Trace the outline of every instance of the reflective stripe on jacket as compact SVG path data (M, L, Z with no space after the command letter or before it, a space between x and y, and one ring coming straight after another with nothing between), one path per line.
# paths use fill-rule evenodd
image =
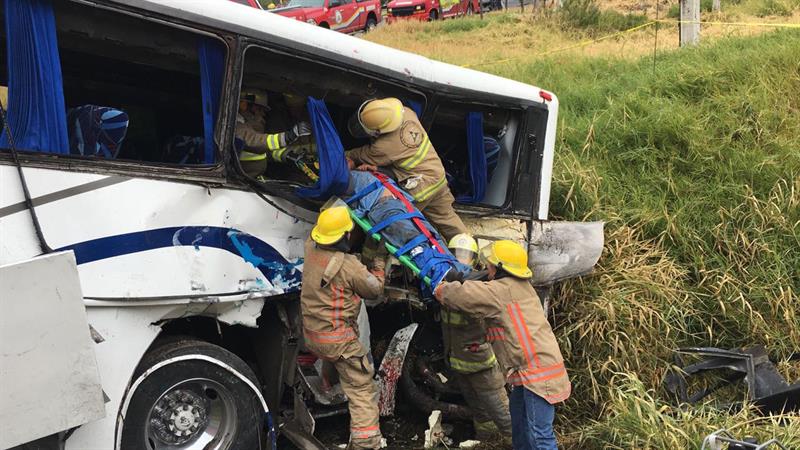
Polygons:
M571 387L558 344L543 311L538 295L528 281L508 276L504 278L487 282L474 281L443 283L437 288L437 296L441 298L444 305L456 309L469 312L471 316L485 318L487 337L491 342L500 365L506 374L508 383L517 386L524 386L551 403L557 403L570 397Z
M441 308L441 324L443 332L445 349L450 367L459 373L474 373L489 369L495 366L497 360L491 346L487 341L484 326L479 320L474 319L463 313L447 308Z
M305 257L303 269L303 282L301 292L301 305L305 340L314 344L315 353L319 356L328 359L353 356L342 353L346 343L357 338L357 320L360 309L361 296L369 298L377 297L383 291L383 281L372 274L355 256L331 250L318 248L312 239L308 238L305 244Z

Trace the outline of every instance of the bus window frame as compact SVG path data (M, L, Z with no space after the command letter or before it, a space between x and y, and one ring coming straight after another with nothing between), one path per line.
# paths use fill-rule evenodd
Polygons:
M234 121L238 110L238 100L245 71L246 54L249 49L254 48L271 53L304 61L309 64L352 74L370 80L402 89L423 99L423 117L429 113L432 95L426 92L419 87L385 75L358 69L341 61L305 52L298 49L288 48L274 43L239 35L238 40L238 50L236 66L234 72L234 78L230 84L231 90L227 92L229 98L237 100L230 103L227 113ZM239 188L248 184L244 181L246 176L236 160L232 145L235 133L231 133L224 142L222 151L231 155L229 171L237 175L228 178L227 183ZM272 188L284 189L288 187L294 188L307 186L290 181L275 179L268 179L259 183L266 186L268 191ZM304 207L308 206L309 201L304 199L299 200L277 194L275 194L299 206Z
M523 171L522 164L525 151L532 152L536 149L529 149L524 137L530 133L530 117L532 108L540 109L546 114L550 114L547 105L534 102L521 101L516 103L499 101L493 102L482 100L471 100L467 97L449 94L438 94L434 96L430 117L423 122L427 130L433 126L440 107L462 107L467 110L470 106L486 108L514 110L520 123L514 139L512 163L512 170L510 174L504 202L502 206L493 206L479 203L475 204L455 202L454 206L457 211L462 211L480 216L491 216L529 220L536 218L533 212L538 206L538 198L541 186L537 186L537 192L532 194L534 198L533 205L530 213L523 212L515 208L515 201L518 196L514 187ZM541 154L534 163L539 169L539 179L541 167ZM528 166L532 161L527 158Z
M214 129L215 163L191 165L131 160L106 159L80 155L51 153L44 151L35 151L17 148L20 164L27 167L79 172L120 175L139 178L150 178L202 182L212 184L224 184L227 176L225 151L221 144L223 134L229 134L227 116L223 114L230 102L229 97L225 95L234 76L232 69L237 62L238 50L236 35L192 22L185 23L134 9L126 5L109 5L77 0L67 0L71 3L120 14L191 33L198 36L211 37L223 44L226 51L219 109ZM14 164L10 148L0 148L0 164Z

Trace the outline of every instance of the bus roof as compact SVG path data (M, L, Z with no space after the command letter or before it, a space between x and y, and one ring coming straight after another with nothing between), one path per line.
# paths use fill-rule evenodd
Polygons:
M378 72L389 72L396 78L411 82L429 82L440 86L445 90L467 90L479 93L538 102L543 102L539 88L515 81L477 71L439 62L414 54L398 50L268 12L254 9L237 3L223 0L111 0L121 5L132 6L164 15L229 31L245 36L307 51L313 54L329 54L337 59Z

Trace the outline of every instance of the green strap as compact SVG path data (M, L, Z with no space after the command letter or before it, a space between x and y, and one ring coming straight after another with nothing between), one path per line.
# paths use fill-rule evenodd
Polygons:
M348 210L353 221L359 225L359 227L363 229L366 234L373 226L367 219L358 216L352 209L348 208ZM406 255L402 255L397 258L403 265L407 267L418 277L420 276L420 270L412 260ZM390 253L394 255L398 248L382 239L381 235L377 233L372 233L371 237L378 242L383 241L385 246ZM426 284L431 285L430 277L426 276L422 278Z

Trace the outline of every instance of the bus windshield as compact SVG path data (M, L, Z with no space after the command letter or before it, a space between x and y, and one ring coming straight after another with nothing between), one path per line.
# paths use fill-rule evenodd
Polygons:
M287 7L324 7L324 0L292 0L288 3Z

